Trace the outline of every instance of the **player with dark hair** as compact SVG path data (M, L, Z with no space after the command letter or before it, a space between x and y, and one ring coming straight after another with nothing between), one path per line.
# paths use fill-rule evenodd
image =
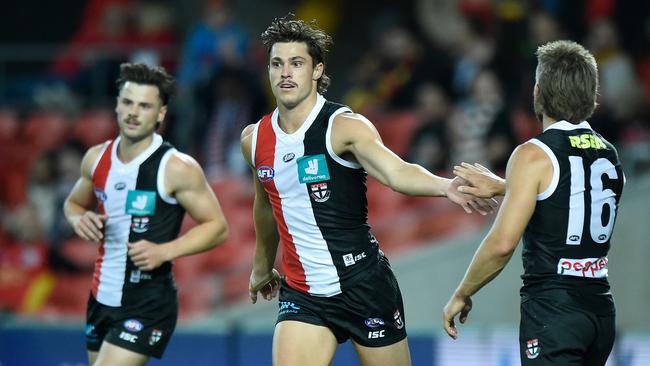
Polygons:
M268 72L270 84L277 103L277 110L242 131L242 154L253 170L256 190L254 213L257 243L250 283L250 297L256 303L258 291L268 301L279 293L279 312L273 340L273 365L330 365L338 344L351 338L362 365L410 365L410 360L401 293L394 275L367 223L366 174L370 175L397 192L417 196L445 196L469 212L475 209L483 213L493 211L494 202L462 194L455 189L460 182L436 176L418 165L407 163L385 147L371 122L342 105L327 101L323 96L330 81L325 75L325 55L332 42L329 36L312 24L286 17L274 21L261 36L269 54ZM273 266L279 244L283 247L282 265L285 276L282 280Z
M174 80L164 69L143 64L122 64L117 82L119 93L115 110L120 133L116 139L91 148L86 152L81 165L81 176L65 201L63 213L80 238L99 243L99 253L95 266L92 290L88 301L86 335L89 365L144 365L150 356L161 357L175 327L178 310L177 293L172 271L172 259L209 250L227 238L227 225L217 199L207 183L201 168L193 158L178 151L154 132L166 116L168 101L173 91ZM179 238L179 231L186 211L199 224Z
M520 146L511 154L504 181L482 166L465 164L455 169L455 173L470 182L471 186L459 187L462 191L484 197L506 194L492 228L477 250L462 281L443 310L443 327L452 338L459 337L454 318L460 314L459 321L464 324L472 307L471 296L498 275L508 262L523 234L523 285L521 292L520 354L522 365L604 365L613 346L615 334L615 308L608 281L608 251L625 179L615 147L593 130L587 121L595 109L598 86L598 71L594 57L579 44L569 41L555 41L539 47L537 51L538 62L534 92L534 107L544 132Z

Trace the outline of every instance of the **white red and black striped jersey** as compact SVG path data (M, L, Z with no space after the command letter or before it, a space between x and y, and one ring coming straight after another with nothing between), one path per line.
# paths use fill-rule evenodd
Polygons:
M367 223L366 174L360 165L345 160L334 153L331 143L331 133L333 118L342 113L351 112L348 107L326 101L324 97L318 95L316 105L299 129L289 135L279 127L277 110L261 119L255 126L252 139L252 161L257 173L257 178L269 196L278 229L282 251L282 267L288 284L296 290L316 296L333 296L339 294L358 280L360 273L377 263L378 245Z
M124 306L143 296L142 290L153 284L167 284L174 286L171 262L167 262L152 271L140 271L128 257L128 243L144 239L156 243L162 243L175 239L178 235L185 211L174 198L166 194L164 175L166 164L176 150L159 135L155 134L151 145L137 157L128 163L122 163L117 156L117 148L120 142L120 138L105 143L91 171L93 187L98 204L98 212L109 216L103 228L104 237L99 246L99 254L95 264L92 293L99 303L110 306Z

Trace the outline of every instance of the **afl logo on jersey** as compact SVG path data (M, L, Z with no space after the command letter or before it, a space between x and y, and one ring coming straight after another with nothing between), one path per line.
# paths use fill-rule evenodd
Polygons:
M96 197L99 202L105 202L107 198L107 197L106 193L102 190L98 188L95 187L94 189L94 193Z
M260 182L264 183L273 180L274 176L274 170L272 167L268 166L260 166L257 170L257 175L260 181Z
M124 182L119 182L114 185L115 190L119 190L118 191L122 190L126 187L126 183Z

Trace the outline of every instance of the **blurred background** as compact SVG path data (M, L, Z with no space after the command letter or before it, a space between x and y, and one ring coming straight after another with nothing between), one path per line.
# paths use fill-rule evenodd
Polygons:
M267 55L258 37L274 18L291 11L304 20L315 19L336 41L327 61L327 71L334 81L325 98L347 104L377 125L386 145L406 160L419 163L437 174L449 176L454 163L479 162L502 174L512 148L541 132L532 110L536 46L554 39L572 39L585 45L597 58L601 81L598 110L588 122L619 148L628 180L610 254L610 277L618 308L618 339L608 365L650 365L649 271L650 197L650 2L626 0L405 0L401 1L237 0L77 0L55 1L22 0L3 4L0 25L0 365L85 365L84 336L85 307L97 252L96 245L76 238L62 215L61 204L79 175L79 164L86 148L117 136L114 110L118 64L127 61L164 65L178 80L178 92L160 134L201 163L231 225L230 239L218 249L174 262L181 306L179 326L162 361L152 360L151 365L270 365L272 331L277 310L276 302L251 306L246 297L254 247L252 179L238 149L241 129L275 108L266 73ZM494 217L471 216L442 199L410 198L395 193L370 178L368 183L369 221L382 249L389 255L403 291L414 365L518 365L519 279L522 269L518 251L502 275L474 298L474 309L457 342L442 336L441 311ZM333 365L357 365L349 343L341 346ZM194 224L188 218L183 226L184 232Z

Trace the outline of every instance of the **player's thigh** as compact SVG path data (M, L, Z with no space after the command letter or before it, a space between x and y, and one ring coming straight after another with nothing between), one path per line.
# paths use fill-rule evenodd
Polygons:
M88 364L89 366L93 366L98 356L99 351L89 351L87 352L88 360Z
M96 360L92 366L110 366L114 365L127 366L142 366L146 364L148 360L148 356L114 345L104 340L101 347Z
M331 330L326 327L297 321L281 321L276 325L273 340L273 366L325 366L330 365L337 347L337 341Z
M520 358L523 366L532 365L537 366L548 365L583 366L586 350L594 337L595 327L588 314L560 302L546 299L531 299L521 304L520 343Z
M363 366L411 366L409 346L406 338L398 342L393 344L381 347L367 347L359 344L353 341L354 346L359 357L360 361Z
M598 329L596 338L587 351L585 357L585 365L601 366L605 364L612 350L615 338L615 315L609 316L597 316Z

